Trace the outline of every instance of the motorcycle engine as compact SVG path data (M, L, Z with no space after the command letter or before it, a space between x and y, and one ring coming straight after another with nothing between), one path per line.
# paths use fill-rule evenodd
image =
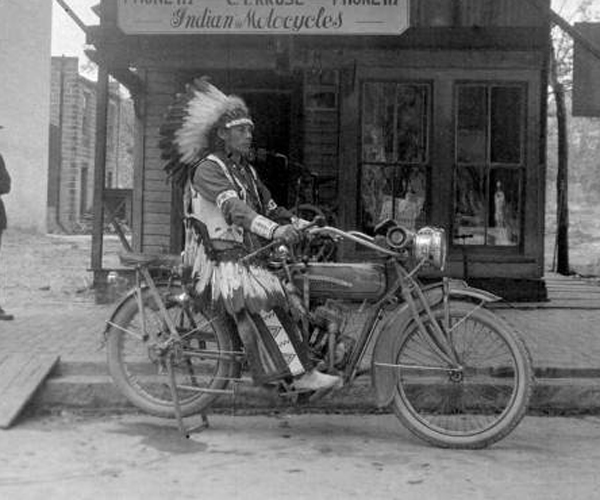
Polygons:
M284 263L288 261L290 257L290 249L285 245L283 244L278 246L270 253L269 257L268 264L271 269L280 269L283 267Z
M323 305L316 307L311 316L311 324L313 328L309 343L313 353L319 357L324 365L332 365L337 369L342 369L348 361L355 342L353 338L346 335L341 334L343 327L345 317L341 309L332 301L328 301Z
M329 301L322 305L317 307L313 313L313 321L315 325L331 333L339 333L343 319L343 314L340 308L330 301Z

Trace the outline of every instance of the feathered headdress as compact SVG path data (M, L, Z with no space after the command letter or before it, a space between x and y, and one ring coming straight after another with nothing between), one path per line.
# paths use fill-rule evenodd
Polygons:
M185 183L187 167L194 164L204 156L210 146L211 133L216 125L227 127L245 124L252 124L247 106L241 98L233 95L227 96L213 85L209 83L206 77L196 79L185 87L185 92L176 95L173 104L169 106L164 120L159 130L160 138L159 145L162 151L161 158L167 161L164 167L169 177L176 183Z

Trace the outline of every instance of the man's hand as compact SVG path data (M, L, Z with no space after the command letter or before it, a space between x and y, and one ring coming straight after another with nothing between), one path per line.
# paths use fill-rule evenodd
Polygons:
M291 223L286 225L281 225L274 230L273 237L274 240L283 240L287 244L292 245L300 241L300 233Z

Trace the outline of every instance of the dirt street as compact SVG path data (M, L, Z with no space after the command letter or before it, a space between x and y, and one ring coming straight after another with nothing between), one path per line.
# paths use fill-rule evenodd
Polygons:
M600 460L600 419L595 417L576 419L528 417L513 434L490 449L479 451L442 450L427 446L399 426L393 416L289 415L251 417L211 416L212 428L187 440L179 436L171 422L138 415L93 417L65 414L58 416L29 418L10 430L0 432L0 498L17 500L32 499L64 500L139 499L329 499L446 499L588 499L600 497L600 480L596 467Z
M9 227L3 235L2 248L0 248L0 304L8 310L15 307L31 304L59 303L78 301L94 301L93 293L90 287L93 281L93 275L89 270L91 262L91 235L44 235ZM118 253L123 250L117 237L112 235L104 237L104 267L116 266L118 262Z

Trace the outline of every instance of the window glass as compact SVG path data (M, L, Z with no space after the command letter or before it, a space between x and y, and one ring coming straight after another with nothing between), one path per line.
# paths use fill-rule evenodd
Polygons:
M414 229L425 223L426 175L426 168L416 167L410 167L400 168L366 164L364 166L361 181L362 229L371 230L380 222L390 218L407 228Z
M486 185L485 170L477 167L462 167L456 169L455 194L455 242L476 245L485 245L486 237Z
M522 89L514 87L494 87L491 91L491 157L490 159L492 163L518 163L521 161L522 121L523 106L522 99Z
M364 100L363 129L363 157L366 161L379 162L393 161L394 141L393 121L394 113L394 84L384 84L370 83L365 85Z
M456 138L457 150L457 159L459 163L482 163L486 160L487 128L487 95L486 88L481 86L464 86L459 88L458 95L457 136Z
M426 88L412 85L402 85L397 87L396 92L397 103L396 104L396 155L399 161L403 162L422 163L426 162L426 156L427 112L426 108L427 104Z
M524 127L524 86L484 84L458 84L456 95L456 163L454 181L454 217L453 240L455 244L491 246L515 246L520 244L522 229L522 181L524 173L522 134Z
M428 171L427 167L428 157L429 107L430 86L424 84L381 82L368 82L363 87L362 137L362 159L360 183L360 216L363 230L369 232L380 222L391 217L409 229L424 224Z

